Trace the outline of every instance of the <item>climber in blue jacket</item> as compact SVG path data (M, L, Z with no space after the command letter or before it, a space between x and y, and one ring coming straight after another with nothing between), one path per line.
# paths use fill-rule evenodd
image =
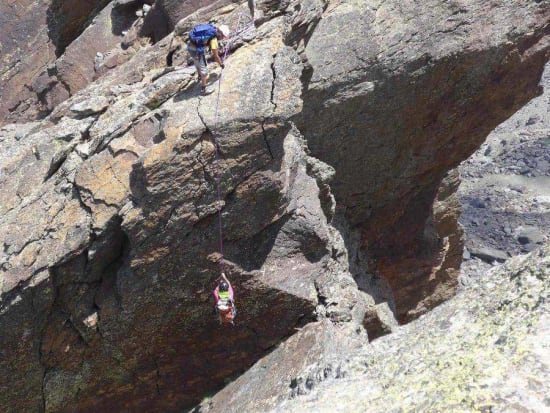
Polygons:
M207 93L206 87L208 78L208 74L206 56L206 48L211 51L215 60L222 69L225 67L219 54L219 47L218 40L226 40L230 32L228 25L221 25L217 27L211 24L200 24L193 28L189 35L189 40L187 50L192 57L199 77L201 82L201 91L203 95Z

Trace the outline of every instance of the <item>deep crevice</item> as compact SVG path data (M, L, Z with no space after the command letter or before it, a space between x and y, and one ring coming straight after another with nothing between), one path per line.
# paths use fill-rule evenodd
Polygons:
M46 15L48 30L48 36L56 48L56 56L59 57L63 54L67 46L74 40L80 36L102 9L109 3L109 0L98 0L81 3L81 7L75 8L71 2L66 0L53 0L50 4L47 10Z
M273 54L273 59L271 64L271 68L273 77L272 80L271 91L270 100L273 106L273 113L276 113L277 109L277 105L275 101L274 100L275 86L276 78L275 61L277 54Z
M52 288L53 294L52 300L46 316L41 330L39 334L40 339L38 344L39 362L43 370L41 386L42 409L42 413L46 413L46 402L45 383L47 374L50 369L46 366L45 358L45 354L43 353L43 349L46 331L49 324L50 317L51 317L54 310L55 303L58 298L58 290L55 286ZM54 283L53 273L50 269L49 276L53 286Z
M261 124L262 130L262 135L267 149L272 160L275 159L275 158L268 140L267 133L265 129L265 124L266 120L264 119Z

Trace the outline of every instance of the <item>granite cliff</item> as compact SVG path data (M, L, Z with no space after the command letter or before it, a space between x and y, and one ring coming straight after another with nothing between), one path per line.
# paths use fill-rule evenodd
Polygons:
M257 28L249 23L248 5L226 1L152 2L118 0L68 7L69 2L28 2L28 21L20 26L2 25L12 42L2 42L3 52L0 117L0 272L0 403L10 412L182 411L246 371L259 359L266 363L285 349L300 359L275 361L291 370L313 358L330 361L340 353L352 353L368 342L427 312L455 295L463 245L456 191L459 181L455 167L479 146L490 131L540 92L539 80L549 55L549 6L543 2L517 0L504 3L421 1L257 1ZM212 19L234 29L225 71L213 70L219 94L200 96L193 67L186 67L184 40L193 24ZM221 329L211 312L210 294L219 267L217 214L222 209L225 268L238 293L238 322L236 328ZM274 374L271 379L300 393L299 373L293 381ZM24 34L34 23L43 28L30 44ZM213 133L219 138L220 161L216 162ZM258 401L272 389L256 387ZM270 403L249 409L276 408ZM340 374L336 368L327 370L327 376ZM215 194L219 177L221 202Z
M238 412L242 411L297 412L311 411L322 412L432 412L451 411L542 412L548 409L548 382L550 371L548 355L550 272L550 245L546 246L529 255L516 257L476 279L456 296L427 314L366 346L349 346L344 353L330 348L342 340L341 333L322 322L310 324L275 351L255 364L249 371L211 398L206 398L194 412Z

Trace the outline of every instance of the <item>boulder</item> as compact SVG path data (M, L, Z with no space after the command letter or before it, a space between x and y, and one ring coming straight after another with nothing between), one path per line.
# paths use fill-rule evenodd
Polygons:
M455 297L425 316L374 342L371 346L349 354L349 360L339 366L340 378L330 378L314 386L305 396L290 398L290 387L286 389L287 399L278 403L276 407L265 411L274 412L338 412L363 411L367 405L369 412L406 411L461 411L482 410L505 411L510 409L532 411L546 411L549 377L547 351L549 332L548 302L550 263L550 249L547 245L540 250L527 256L515 257L504 265L484 275ZM232 389L231 410L243 405L243 411L254 411L246 408L247 395L256 389L241 387ZM208 402L215 408L206 411L215 412L224 410L219 404L227 393L225 389ZM261 397L254 400L258 406L268 401Z
M533 226L520 226L515 229L515 235L518 242L523 245L530 244L530 243L535 244L542 244L545 239L544 235L537 227Z
M502 262L506 261L510 257L504 251L486 246L480 246L478 247L470 247L470 254L475 257L479 258L487 263Z

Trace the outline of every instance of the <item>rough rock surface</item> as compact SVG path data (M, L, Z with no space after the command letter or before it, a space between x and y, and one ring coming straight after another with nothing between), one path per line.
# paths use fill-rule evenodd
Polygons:
M287 400L277 405L272 412L364 412L412 411L435 412L447 411L542 412L550 408L548 397L550 378L550 327L550 244L545 247L527 256L516 257L505 265L497 267L479 278L455 297L421 318L374 342L366 349L348 355L349 360L338 366L342 379L331 378L318 384L312 379L308 395L293 398L291 383L287 382ZM232 388L239 398L246 400L246 391Z
M529 3L498 5L486 2L452 3L443 5L439 2L409 2L403 3L350 1L327 9L304 49L310 66L309 78L304 91L304 109L301 129L314 156L337 168L332 188L340 208L344 208L352 223L361 227L372 270L380 272L389 282L394 293L398 318L404 322L451 296L457 274L453 270L461 259L455 254L461 248L451 244L454 240L439 233L431 206L444 174L470 155L492 130L537 93L542 67L546 59L548 7ZM361 34L359 42L352 36L342 39L338 28L344 25L352 32ZM526 28L527 37L516 36L519 25ZM525 77L526 71L534 76Z
M321 381L333 378L342 378L345 374L340 368L349 355L359 350L365 343L365 337L346 328L337 327L327 320L314 323L310 323L299 332L279 346L269 355L262 359L241 376L211 398L205 398L192 412L198 413L215 412L264 412L270 410L288 398L306 394Z
M72 41L84 30L90 19L98 13L108 2L107 0L70 0L35 1L24 0L1 2L0 7L0 63L1 67L0 76L0 126L6 123L33 120L43 115L44 109L39 99L44 90L55 89L51 93L56 95L58 99L64 99L69 96L64 94L65 88L51 80L47 80L47 75L40 77Z
M58 105L109 71L131 59L140 50L149 46L151 42L158 42L168 35L177 21L186 14L193 12L208 2L204 1L178 2L157 2L150 13L143 12L155 1L138 0L126 2L101 0L87 1L74 1L56 0L36 2L19 1L0 5L0 51L2 55L0 78L0 125L44 118Z
M468 269L481 265L476 258L482 259L489 264L495 261L497 256L503 259L538 248L546 241L550 239L550 135L550 67L547 63L541 84L544 88L544 93L530 102L516 114L496 128L473 156L460 166L462 182L458 193L463 207L461 222L465 229L468 239L466 246L469 257L465 264ZM489 250L494 251L490 254L479 255L480 250ZM462 281L467 282L465 277Z
M158 41L174 30L175 27L179 21L198 10L206 8L213 10L220 10L224 6L233 3L237 3L229 0L156 0L150 13L146 16L141 33L150 37L155 41ZM200 23L206 22L210 19L203 19Z
M95 79L97 65L107 58L106 54L111 53L114 48L119 45L124 38L124 32L128 30L137 18L129 13L121 13L110 3L95 17L93 21L80 36L68 45L63 54L55 63L55 77L67 90L70 96L74 94L85 87ZM50 110L58 105L53 105Z
M240 374L268 353L281 354L277 345L312 321L285 345L305 351L299 343L311 343L321 358L331 360L330 342L335 336L345 348L353 348L358 340L366 341L363 325L372 339L396 329L396 321L415 317L454 295L462 245L455 191L459 181L453 168L476 148L490 130L539 92L538 81L548 54L548 6L519 0L498 7L481 1L457 4L310 0L306 2L257 1L263 24L234 40L218 95L199 96L193 68L164 66L181 46L186 27L199 16L209 16L236 29L248 11L248 5L215 3L181 20L173 33L149 47L137 47L129 62L114 65L99 79L56 106L42 122L9 124L0 129L0 333L0 404L10 412L182 411ZM237 290L238 320L235 328L221 328L211 313L210 295L219 271L217 211L222 214L225 269ZM351 29L349 39L336 36L342 24ZM112 10L132 6L136 2L117 2ZM296 378L296 393L308 384ZM211 79L219 79L222 73L215 69ZM216 198L218 179L221 199Z

